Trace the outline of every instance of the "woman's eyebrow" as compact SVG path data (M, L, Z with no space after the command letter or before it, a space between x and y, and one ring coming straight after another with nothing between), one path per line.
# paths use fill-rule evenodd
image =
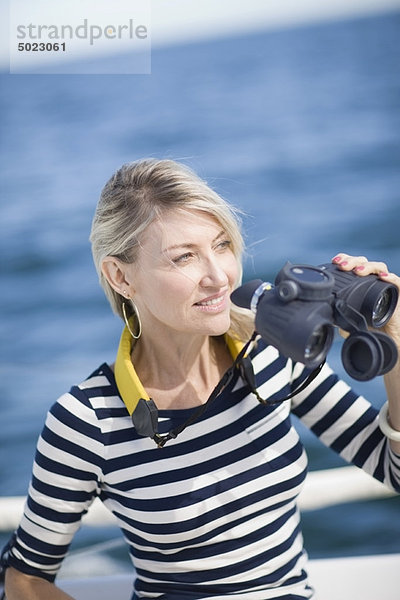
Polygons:
M182 243L170 246L162 250L163 253L166 253L172 250L181 249L190 249L196 247L195 243L188 242L184 242ZM218 241L221 237L225 236L226 234L225 230L221 230L219 233L212 241L213 244Z

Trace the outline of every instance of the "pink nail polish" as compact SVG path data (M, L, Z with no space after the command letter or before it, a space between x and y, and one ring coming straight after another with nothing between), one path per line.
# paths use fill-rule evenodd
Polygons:
M356 267L355 268L356 271L361 271L365 269L365 266L361 265L360 265Z
M380 272L379 275L381 277L387 277L389 274L386 272Z
M340 263L341 266L346 266L348 263L348 261L343 261L341 262Z
M337 256L333 258L332 261L332 262L336 263L340 263L341 259L341 257L339 256Z

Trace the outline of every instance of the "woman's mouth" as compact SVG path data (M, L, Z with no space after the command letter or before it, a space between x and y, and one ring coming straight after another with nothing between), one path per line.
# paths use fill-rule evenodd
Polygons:
M225 293L216 296L210 297L196 303L194 305L206 311L210 311L215 312L219 310L225 309L226 305L227 294Z

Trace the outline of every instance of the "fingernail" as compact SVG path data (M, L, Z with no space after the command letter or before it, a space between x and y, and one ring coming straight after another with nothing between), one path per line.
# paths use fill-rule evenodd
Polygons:
M389 274L386 272L380 272L379 275L381 277L387 277Z
M339 256L335 256L332 260L332 262L337 263L339 263L341 259L341 257Z
M346 266L348 263L348 261L343 261L341 262L340 263L341 266Z
M361 265L358 266L354 268L356 269L353 270L360 271L361 271L365 269L365 266Z

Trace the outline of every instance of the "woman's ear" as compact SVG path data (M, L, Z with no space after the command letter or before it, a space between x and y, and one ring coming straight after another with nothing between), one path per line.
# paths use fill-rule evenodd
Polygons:
M108 256L103 261L101 266L102 272L110 285L115 291L123 296L131 296L132 292L131 285L127 271L130 265L121 261L117 258L112 256Z

